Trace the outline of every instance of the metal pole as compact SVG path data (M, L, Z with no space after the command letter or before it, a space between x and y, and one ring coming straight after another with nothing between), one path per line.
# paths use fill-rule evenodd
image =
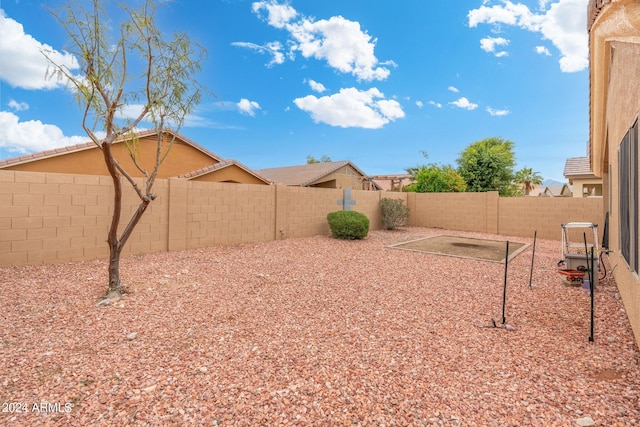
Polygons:
M586 235L586 231L583 234L585 249L585 258L587 266L587 272L589 280L590 299L591 307L591 318L590 331L589 342L594 342L593 334L594 324L593 326L594 316L593 318L594 313L593 310L594 304L593 285L594 287L593 280L592 272L593 266L593 246L591 249L591 265L589 259L589 254Z
M529 281L529 289L532 289L532 276L534 265L535 252L536 246L537 230L535 230L534 233L533 251L532 255L531 266Z
M590 330L590 334L589 341L594 343L594 290L595 284L593 278L594 272L591 272L590 287L591 319ZM594 269L594 249L592 246L591 251L591 268Z
M502 314L502 324L506 324L505 310L506 302L506 298L507 276L508 265L509 251L509 240L508 242L507 240L506 245L505 265L504 278L503 295Z

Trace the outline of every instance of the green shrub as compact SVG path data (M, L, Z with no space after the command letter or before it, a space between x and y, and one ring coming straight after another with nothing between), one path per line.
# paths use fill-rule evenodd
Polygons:
M416 192L416 191L418 184L419 183L415 182L405 186L402 188L402 192Z
M392 230L396 228L407 224L409 216L409 207L404 205L402 199L396 199L384 198L380 201L381 219L383 224L387 230Z
M354 240L355 239L361 239L367 236L369 229L369 219L362 213L355 211L336 211L328 214L327 218L332 234L333 238Z

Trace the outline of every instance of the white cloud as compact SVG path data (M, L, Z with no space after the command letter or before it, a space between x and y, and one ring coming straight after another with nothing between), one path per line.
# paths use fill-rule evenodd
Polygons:
M0 66L0 79L6 82L13 87L28 89L52 89L66 86L67 81L56 78L46 78L47 71L51 66L42 52L46 51L51 59L60 65L65 66L72 70L78 69L78 64L73 55L56 51L50 46L41 43L35 39L31 35L25 34L22 24L6 16L5 12L0 8L0 58L2 58L2 66Z
M418 108L422 109L424 105L422 101L416 101L416 103L415 103Z
M449 85L448 90L454 93L458 93L459 91L456 87L452 86L450 86Z
M20 121L18 116L10 112L4 111L0 111L0 148L16 155L25 154L31 152L38 152L61 147L89 142L88 136L76 136L68 137L64 136L62 130L55 125L45 124L38 120Z
M510 111L506 109L494 109L490 107L487 107L486 110L491 116L505 116L511 113L510 112Z
M487 37L480 40L481 49L489 53L494 53L495 56L499 57L508 56L508 52L502 51L496 52L496 46L506 46L509 44L509 40L499 37L495 38L491 37Z
M551 54L549 50L544 46L536 46L535 49L536 53L547 56L551 56Z
M27 103L23 102L18 102L12 99L9 100L8 106L12 109L16 111L24 111L29 109L29 105Z
M466 97L462 97L457 100L449 103L450 104L456 106L456 107L468 110L473 110L477 108L479 104L471 103Z
M256 111L261 109L260 105L255 101L251 101L243 97L236 105L240 112L247 115L251 116L255 116Z
M539 5L539 9L542 10L546 10L548 4L550 0L538 0Z
M282 44L276 41L277 42L271 42L264 45L258 45L254 43L246 42L233 42L232 45L234 46L241 47L256 51L262 54L266 54L271 55L272 58L270 62L267 63L267 67L270 67L276 64L281 64L285 62L285 57L282 51Z
M282 28L290 21L297 16L296 10L288 4L278 4L278 1L264 1L254 2L252 5L253 12L268 22L268 24L276 28ZM267 13L266 17L263 16L263 12Z
M559 49L561 56L559 62L562 72L576 72L588 68L588 35L586 31L586 0L559 0L546 8L549 1L539 0L540 13L534 13L526 5L505 0L498 0L496 4L490 6L491 1L484 2L480 8L471 10L468 14L468 27L475 27L481 24L489 24L493 26L509 25L540 34L543 39L549 40Z
M377 89L373 88L366 91L361 91L355 88L342 89L336 94L319 98L311 95L293 100L295 105L302 110L310 113L315 123L323 123L344 128L353 127L372 129L378 129L390 122L405 116L401 106L396 100L384 99L384 95Z
M334 16L327 19L316 20L312 18L301 16L289 4L280 4L276 0L253 2L252 9L257 15L275 28L285 29L290 37L287 41L290 50L287 57L293 60L297 51L304 57L325 61L333 68L343 73L351 74L361 81L385 80L390 74L389 68L398 66L391 60L380 62L375 55L374 51L377 40L372 38L367 32L362 30L358 22L346 19L341 16ZM286 57L280 50L283 44L279 42L273 42L271 48L246 42L237 42L232 45L251 48L260 52L278 53L277 60L271 61L270 65L283 63ZM267 16L263 16L266 10Z
M308 83L312 90L319 93L326 91L326 87L324 85L313 80L309 80Z
M442 104L441 103L430 100L428 103L431 105L436 107L437 108L442 108Z

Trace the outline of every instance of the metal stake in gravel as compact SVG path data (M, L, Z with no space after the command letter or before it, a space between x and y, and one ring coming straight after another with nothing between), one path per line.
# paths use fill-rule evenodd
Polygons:
M530 273L529 282L529 289L532 289L532 276L534 265L535 252L536 244L537 230L534 231L533 251L532 256Z
M594 249L592 245L590 254L591 258L589 263L589 254L587 242L586 233L584 233L583 238L584 238L585 252L585 258L587 265L587 271L589 280L590 302L590 331L589 342L594 342L594 270Z
M504 325L506 322L505 312L506 300L507 277L508 264L509 256L509 242L507 239L506 246L505 264L504 279L503 293L502 312L502 316L501 323Z
M505 257L504 280L503 291L502 308L502 312L501 325L505 325L506 323L505 311L506 301L507 273L508 271L509 251L509 241L506 241L506 253ZM491 321L493 325L488 327L499 328L496 322L492 317ZM504 327L509 330L514 330L509 324Z

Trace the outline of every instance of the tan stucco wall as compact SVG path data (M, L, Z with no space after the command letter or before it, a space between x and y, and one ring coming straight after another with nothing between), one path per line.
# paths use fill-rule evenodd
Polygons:
M602 179L572 179L572 189L573 197L580 198L587 197L584 193L583 189L585 186L589 188L596 187L596 193L592 196L602 196L603 187L602 184ZM591 196L590 192L588 196Z
M640 2L631 0L614 0L604 5L594 22L590 32L590 152L593 173L603 177L603 211L611 210L609 231L611 252L609 256L617 284L638 343L640 343L640 282L636 273L631 272L625 260L620 256L618 182L618 149L623 137L640 114L640 77L638 73L640 66ZM640 236L632 236L637 240Z
M40 159L36 161L8 166L2 170L63 173L94 175L108 175L102 152L97 146L85 150L69 153L64 153L58 156ZM206 154L183 142L176 140L168 156L159 169L158 178L165 178L178 176L219 162ZM142 166L151 172L155 158L156 138L152 136L139 139L139 158L143 159ZM114 156L123 167L134 177L140 177L144 176L135 167L129 155L126 144L122 143L117 143L112 146Z
M611 192L608 197L611 201L610 232L610 246L613 251L610 255L611 266L615 267L614 275L637 340L640 341L640 281L637 275L630 270L626 262L620 254L620 240L618 220L619 212L618 207L619 203L618 158L618 149L623 138L640 113L640 78L637 73L640 68L640 44L621 42L612 42L611 46L615 53L611 59L610 78L606 112L606 120L608 132L608 159L614 173L609 177ZM634 238L640 238L638 234Z

